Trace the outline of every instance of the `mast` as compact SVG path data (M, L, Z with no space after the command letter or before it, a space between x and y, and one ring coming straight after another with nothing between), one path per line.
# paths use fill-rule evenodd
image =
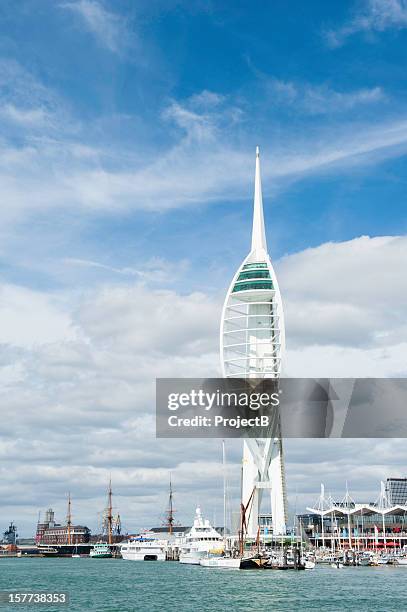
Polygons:
M171 475L170 473L169 490L169 500L167 514L167 522L168 532L171 536L173 532L174 520L175 522L173 503L173 497L172 484Z
M223 475L223 526L224 544L226 548L226 491L226 469L225 446L225 440L222 440L222 453Z
M245 537L247 533L248 525L247 519L250 514L251 510L250 506L251 506L255 492L255 488L254 486L249 499L246 505L242 502L241 503L240 523L239 540L239 555L243 557L244 549ZM248 514L249 507L250 509Z
M68 497L68 501L67 520L67 529L68 545L72 545L71 536L71 527L72 523L71 506L71 498L70 493L69 491Z
M111 545L112 543L112 524L113 520L112 507L112 494L111 477L109 481L108 498L107 516L108 530L108 544Z

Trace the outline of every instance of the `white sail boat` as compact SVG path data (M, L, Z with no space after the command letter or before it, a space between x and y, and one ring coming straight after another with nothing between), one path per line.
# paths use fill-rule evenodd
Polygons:
M223 532L223 555L211 555L209 551L208 555L200 559L200 565L204 567L215 568L219 568L240 569L240 558L234 558L230 556L226 556L227 541L226 534L226 472L225 449L225 442L223 439L222 444L223 476L223 525L224 523Z

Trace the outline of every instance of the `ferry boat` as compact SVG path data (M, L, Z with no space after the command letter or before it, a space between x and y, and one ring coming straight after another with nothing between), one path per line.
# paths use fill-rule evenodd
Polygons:
M219 548L223 550L223 537L213 528L208 520L203 518L201 513L201 509L197 507L193 525L185 537L184 541L180 544L180 553L179 562L185 564L192 564L199 565L202 558L207 557L210 552L220 552Z
M90 557L95 558L110 558L112 557L112 553L110 548L108 544L104 542L97 542L90 551Z
M167 542L163 540L159 540L155 538L146 536L141 536L136 538L132 538L121 544L120 549L122 558L126 560L139 561L166 561L166 552Z

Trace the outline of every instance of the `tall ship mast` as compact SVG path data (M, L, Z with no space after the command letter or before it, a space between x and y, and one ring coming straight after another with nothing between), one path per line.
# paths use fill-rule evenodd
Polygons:
M175 511L173 505L173 495L171 475L170 474L169 489L169 495L168 506L166 512L166 516L165 525L167 526L169 535L172 535L175 522Z
M71 503L71 497L69 492L68 496L68 500L67 521L67 544L70 545L72 544L71 531L72 524Z
M114 515L113 510L113 502L112 483L110 477L108 488L107 499L107 503L105 508L102 513L102 538L106 537L109 545L113 544L115 537L121 535L121 521L120 514Z
M256 152L254 201L251 249L234 276L226 296L222 313L220 333L220 353L223 376L231 378L269 378L278 379L281 374L285 343L284 315L282 301L276 276L268 253L264 221L260 166L260 154L257 146ZM273 535L280 535L286 532L287 515L283 452L279 422L277 422L268 439L248 439L243 442L242 506L247 509L247 536L254 539L258 531L260 509L264 491L269 490L271 505Z
M113 521L112 495L112 490L111 479L110 477L109 483L108 494L107 517L108 544L111 545L112 543Z

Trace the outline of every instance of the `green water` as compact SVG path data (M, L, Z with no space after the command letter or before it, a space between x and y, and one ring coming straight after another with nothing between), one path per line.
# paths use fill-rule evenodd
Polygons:
M319 566L314 571L255 571L221 570L182 565L174 562L137 562L109 559L58 559L13 558L0 560L0 590L47 591L68 591L70 595L70 606L8 606L0 606L0 610L64 611L129 612L135 611L158 612L175 610L179 612L224 611L260 612L310 610L387 612L407 610L407 567L347 568L339 570Z

